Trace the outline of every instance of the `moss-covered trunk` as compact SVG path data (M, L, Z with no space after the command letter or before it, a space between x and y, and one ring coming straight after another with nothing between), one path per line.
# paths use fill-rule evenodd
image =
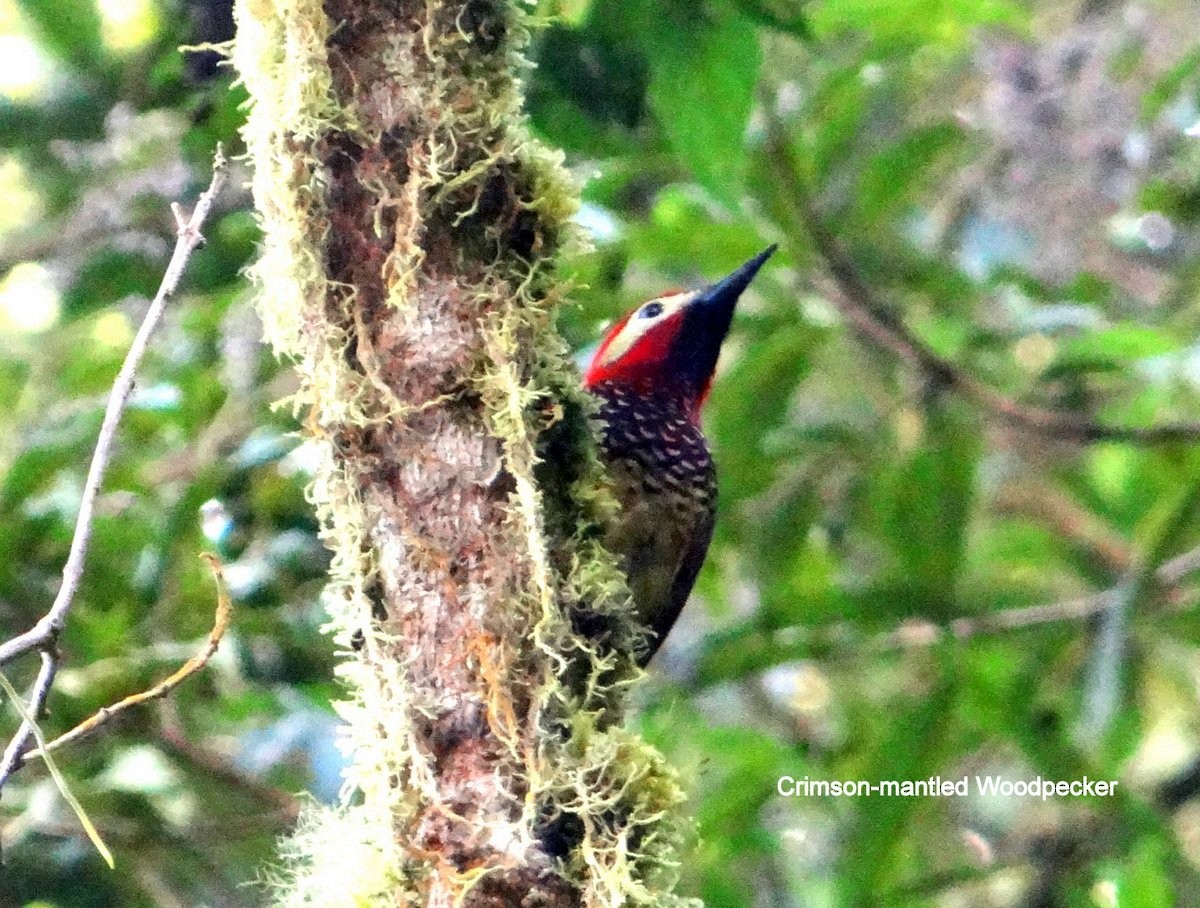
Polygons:
M304 384L296 406L327 456L311 492L334 558L327 603L348 694L341 707L353 764L342 806L310 813L293 841L279 896L282 904L563 905L670 904L679 789L654 752L620 727L623 693L636 674L631 654L638 641L620 574L596 540L611 511L586 424L586 406L552 325L554 258L568 238L575 197L557 159L530 139L520 113L525 14L510 0L240 0L236 65L253 101L246 130L265 242L255 275L266 333L278 352L295 359Z

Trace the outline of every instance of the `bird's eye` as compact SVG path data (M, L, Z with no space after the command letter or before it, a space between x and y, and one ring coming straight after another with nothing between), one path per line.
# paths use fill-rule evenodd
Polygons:
M663 305L657 301L652 301L642 306L638 311L637 318L650 319L658 317L663 312Z

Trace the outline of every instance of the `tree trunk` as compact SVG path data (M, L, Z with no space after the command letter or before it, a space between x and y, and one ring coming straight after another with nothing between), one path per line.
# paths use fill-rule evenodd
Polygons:
M279 353L295 359L304 386L294 405L326 457L311 491L334 562L326 597L334 639L344 655L346 745L353 760L342 805L310 812L291 842L277 897L285 905L669 905L677 872L679 787L654 750L619 726L639 640L623 579L598 540L614 508L594 452L586 402L552 325L554 257L570 237L576 198L556 156L532 141L522 117L519 80L527 34L523 12L508 0L239 0L235 62L253 101L245 131L265 240L255 272L266 335Z

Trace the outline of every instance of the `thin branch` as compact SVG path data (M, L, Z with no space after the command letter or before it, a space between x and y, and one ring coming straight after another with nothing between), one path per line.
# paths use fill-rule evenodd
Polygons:
M136 373L154 332L163 316L167 302L173 297L192 253L204 242L201 230L227 178L227 162L219 146L215 155L211 183L200 196L190 217L185 217L177 204L172 206L177 226L176 245L161 282L114 382L84 486L71 545L63 571L63 580L52 606L31 629L0 644L0 667L30 652L40 652L41 666L31 694L27 712L35 720L43 710L58 669L59 655L57 644L82 579L90 541L97 499L111 455L119 422L133 389ZM24 762L31 735L38 734L32 723L24 720L0 759L0 790Z
M1157 570L1155 574L1156 580L1164 587L1169 588L1178 584L1189 575L1200 570L1200 548L1195 548L1164 562Z
M29 699L28 713L35 718L41 716L58 668L58 659L50 650L41 650L41 665ZM34 733L33 723L22 721L19 731L11 740L0 761L0 790L5 785L10 777L23 763L24 754Z
M1044 482L1019 480L1004 484L995 497L995 508L1001 514L1015 514L1032 519L1047 526L1066 541L1071 548L1087 559L1089 566L1113 581L1129 567L1133 554L1127 542L1101 518L1081 506L1056 486Z
M217 651L220 643L229 625L232 612L230 599L221 568L216 556L205 553L201 557L205 559L211 568L217 588L217 604L213 626L202 650L185 663L171 675L149 689L126 697L111 706L104 707L60 736L47 743L45 750L51 752L94 733L117 718L121 714L132 707L163 698L190 677L203 669ZM43 754L42 748L27 753L19 758L19 765Z
M118 424L134 386L136 372L147 349L152 335L162 318L166 304L176 291L191 254L203 241L201 229L227 177L227 162L219 148L215 156L211 184L200 196L190 218L185 218L177 205L173 206L178 228L176 245L159 288L133 341L112 388L84 487L71 546L63 572L63 581L50 610L28 631L0 644L0 667L28 652L53 646L62 630L81 580L91 536L96 501L111 454Z
M939 622L925 619L910 619L889 630L869 636L857 636L846 623L839 622L811 628L788 627L780 630L787 640L781 639L770 652L769 661L751 659L750 666L758 669L820 651L835 659L856 659L893 651L921 649L937 645L948 637L960 641L1052 624L1091 620L1105 614L1117 602L1118 589L1112 589L1070 599L1030 606L1017 607ZM1153 586L1165 594L1170 612L1179 613L1193 608L1198 600L1193 596L1182 595L1179 586L1186 579L1200 570L1200 546L1163 562L1153 573ZM698 663L693 679L705 686L744 674L748 663L741 661L714 671ZM742 640L748 635L760 635L762 630L748 622L724 638L728 641Z
M781 194L827 267L839 290L833 300L860 335L924 373L939 386L954 390L1008 424L1044 435L1081 442L1120 441L1154 444L1200 440L1200 422L1183 421L1142 428L1108 425L1078 413L1025 404L992 388L956 364L931 350L876 293L832 232L806 192L804 178L788 144L782 123L768 111L768 133L766 146Z
M944 630L958 640L1048 624L1089 619L1104 613L1116 604L1122 591L1119 586L1113 589L1058 602L1002 610L976 616L954 619L943 627L932 623L910 624L889 632L875 639L873 646L884 650L933 644L940 639ZM1200 569L1200 547L1163 562L1153 573L1153 582L1160 589L1169 590ZM1180 607L1191 607L1189 602Z
M1102 613L1113 604L1113 596L1110 590L1099 593L1044 604L1000 610L979 615L954 619L943 625L926 621L910 621L873 639L867 646L873 651L910 648L931 645L941 640L947 634L960 641L982 636L1050 624L1088 619Z
M56 763L50 756L46 753L45 764L53 782L63 798L73 810L85 832L110 869L114 868L114 859L98 830L81 803L71 790ZM9 699L23 721L31 727L34 738L43 748L46 742L34 716L26 707L19 694L7 679L3 672L0 672L0 689Z

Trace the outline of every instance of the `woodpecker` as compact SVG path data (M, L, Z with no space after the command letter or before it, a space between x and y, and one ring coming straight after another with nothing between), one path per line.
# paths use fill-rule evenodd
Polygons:
M669 631L690 594L712 538L717 498L716 474L709 447L700 425L700 412L709 394L720 350L729 329L738 299L776 247L772 245L717 283L701 290L669 293L646 302L621 318L605 335L584 374L585 388L599 399L600 454L613 481L622 511L605 541L608 548L622 558L638 616L650 631L649 649L641 656L643 666L652 657Z

